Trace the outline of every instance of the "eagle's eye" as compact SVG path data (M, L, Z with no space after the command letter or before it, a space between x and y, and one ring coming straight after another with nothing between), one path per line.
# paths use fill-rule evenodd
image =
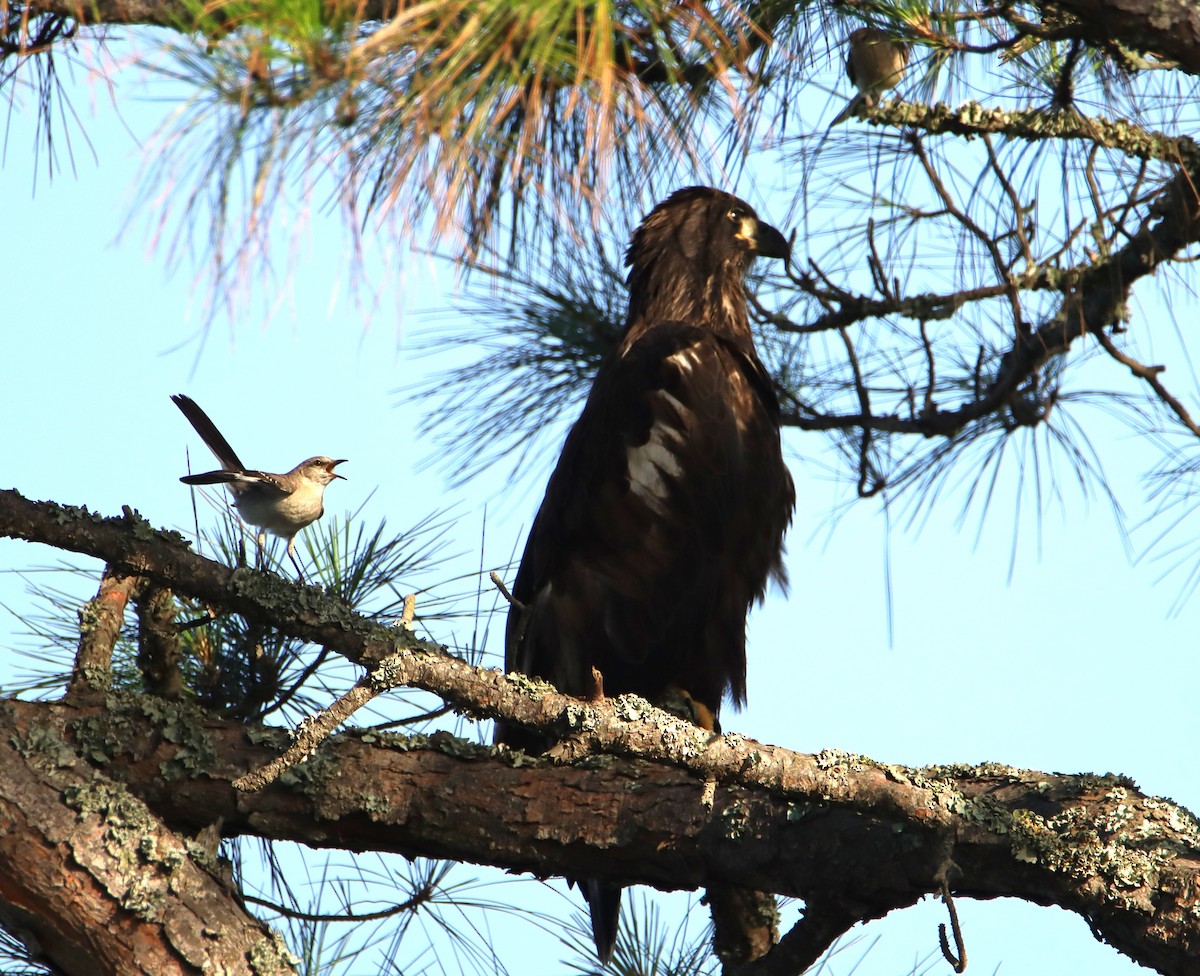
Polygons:
M731 208L726 215L729 220L735 224L740 222L745 215L739 208Z

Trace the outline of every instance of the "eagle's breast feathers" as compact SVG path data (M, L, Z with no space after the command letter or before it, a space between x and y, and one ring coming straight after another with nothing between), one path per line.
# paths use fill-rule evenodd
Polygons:
M568 694L591 695L593 666L601 672L607 693L634 692L655 700L670 686L681 686L715 713L726 693L740 703L745 693L744 624L748 607L763 594L770 576L785 584L781 542L795 501L792 481L782 459L775 397L758 358L712 330L682 322L660 323L602 366L584 410L569 434L530 535L513 591L528 611L510 618L509 666L547 678Z

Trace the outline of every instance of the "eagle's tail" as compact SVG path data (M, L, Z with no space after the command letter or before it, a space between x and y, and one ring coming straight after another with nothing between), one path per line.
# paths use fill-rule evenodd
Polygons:
M615 945L617 935L622 890L620 886L607 882L588 879L578 883L589 906L593 936L598 957L602 965L607 965L611 958Z

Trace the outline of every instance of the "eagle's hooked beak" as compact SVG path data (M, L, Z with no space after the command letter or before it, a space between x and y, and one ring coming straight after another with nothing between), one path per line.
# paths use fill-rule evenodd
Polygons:
M759 220L750 214L742 215L735 238L744 242L756 256L777 258L785 260L790 257L790 247L788 242L776 228Z
M789 243L779 230L769 224L749 218L754 222L754 227L749 235L752 247L756 252L758 256L787 260L790 256L790 247Z

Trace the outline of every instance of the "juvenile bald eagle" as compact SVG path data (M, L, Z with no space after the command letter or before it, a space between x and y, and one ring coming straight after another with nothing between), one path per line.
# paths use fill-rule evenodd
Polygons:
M755 257L787 258L788 242L742 200L712 188L681 189L653 209L635 232L626 254L629 306L622 340L599 371L580 418L571 429L533 525L512 591L516 602L508 615L506 668L544 678L569 695L594 697L593 667L601 674L604 695L635 693L656 702L672 696L688 701L695 721L714 730L723 697L742 705L746 691L745 623L749 605L762 598L769 576L784 584L783 537L794 507L794 485L782 458L777 402L770 379L756 353L747 315L744 278ZM621 888L606 882L584 881L598 956L607 963L615 942ZM507 722L498 724L496 740L534 752L547 748L546 740Z

